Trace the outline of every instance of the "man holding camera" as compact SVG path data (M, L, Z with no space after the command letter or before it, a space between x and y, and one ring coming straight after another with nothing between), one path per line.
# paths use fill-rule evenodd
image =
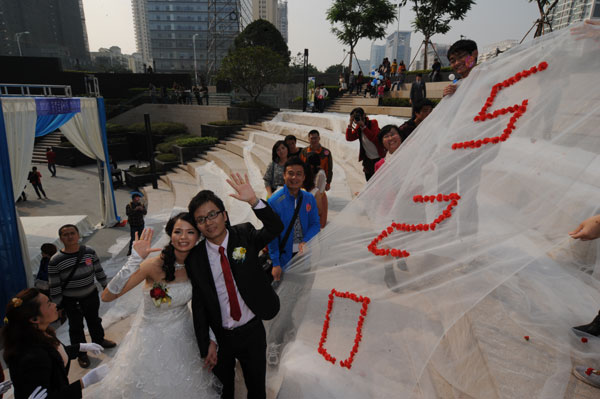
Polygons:
M351 141L360 140L359 160L363 165L363 170L367 181L371 178L374 173L375 164L385 155L385 149L379 141L378 136L380 130L376 120L371 120L365 115L365 111L359 107L352 110L349 123L346 132L346 140Z

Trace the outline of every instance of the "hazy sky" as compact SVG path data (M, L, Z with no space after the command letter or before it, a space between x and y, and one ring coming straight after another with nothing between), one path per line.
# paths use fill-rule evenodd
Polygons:
M465 20L453 23L451 31L444 36L438 35L431 39L436 43L451 43L457 40L463 35L476 41L480 48L505 39L521 39L536 20L538 13L536 5L525 0L478 0L466 16ZM321 69L333 64L340 63L344 56L343 47L331 32L329 23L326 19L326 11L332 4L333 0L288 0L289 41L288 45L293 55L305 48L309 48L309 62ZM131 4L130 0L83 0L90 50L95 52L101 47L119 46L126 55L136 51ZM414 15L408 5L400 11L400 30L412 30L411 25ZM369 59L371 40L360 40L356 50L359 59ZM423 37L413 32L411 42L413 57ZM395 22L388 27L388 35L396 30L399 23Z

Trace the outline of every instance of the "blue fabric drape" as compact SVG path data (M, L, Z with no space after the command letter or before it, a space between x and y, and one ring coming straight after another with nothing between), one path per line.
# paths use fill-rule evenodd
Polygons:
M102 137L104 152L105 159L104 164L108 171L108 176L112 176L111 170L112 166L109 161L108 146L107 142L106 123L105 105L103 97L97 97L97 104L99 121ZM112 177L105 184L110 184L112 196L112 205L115 210L115 214L117 221L121 222L121 218L118 215L116 209L116 202L114 192L114 188L112 182Z
M3 172L0 175L0 277L0 322L1 326L5 315L6 303L18 292L27 287L27 280L21 251L21 247L19 237L17 216L14 201L12 178L11 178L9 157L3 113L1 111L1 100L0 103L0 168Z
M50 133L54 131L59 128L70 120L77 113L65 113L67 114L49 115L38 115L37 117L35 137L40 137Z

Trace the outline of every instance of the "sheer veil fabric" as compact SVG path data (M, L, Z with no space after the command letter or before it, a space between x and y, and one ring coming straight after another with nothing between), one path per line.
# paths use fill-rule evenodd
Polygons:
M343 397L348 398L570 398L576 391L571 370L574 365L600 368L600 340L592 339L583 344L570 328L591 321L600 308L598 245L600 241L581 242L570 239L567 234L586 218L599 212L600 157L600 44L591 39L577 41L566 28L517 47L476 67L453 96L444 99L360 193L308 246L308 253L295 259L280 285L281 313L291 314L294 326L269 323L268 342L272 348L277 337L285 336L278 365L269 368L268 385L281 398ZM498 91L486 113L529 101L507 140L466 149L452 149L453 144L501 136L514 112L509 111L491 119L475 121L495 85L544 62L549 66ZM435 230L408 232L395 230L377 244L379 248L408 250L410 257L376 256L366 248L390 224L432 224L449 202L415 202L413 197L457 193L461 197L449 216L437 224ZM331 289L370 298L359 344L350 369L340 366L340 361L348 358L355 343L361 304L346 298L334 297L328 329L324 325ZM334 365L316 350L323 335L327 352L337 359Z

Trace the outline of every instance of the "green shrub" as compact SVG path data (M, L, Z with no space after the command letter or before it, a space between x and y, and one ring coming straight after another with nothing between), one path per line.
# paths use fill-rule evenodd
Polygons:
M59 147L66 147L71 148L75 146L71 143L72 142L67 141L66 141L59 143Z
M166 138L165 142L171 143L171 144L175 141L179 139L186 138L191 138L198 137L198 136L191 134L182 134L180 135L170 136Z
M410 100L406 98L388 98L384 97L383 100L382 104L383 106L402 107L411 107Z
M106 125L106 129L107 135L121 135L126 133L130 130L125 126L119 124L107 123Z
M156 148L156 150L165 155L171 153L172 145L173 147L173 142L171 141L167 142L165 142L157 145Z
M303 101L303 97L301 96L299 96L295 98L291 101L295 103L297 102L301 102Z
M132 173L140 175L144 174L148 174L151 172L151 168L150 166L140 167L133 166L128 169L128 170L131 174Z
M176 140L174 144L181 147L191 147L209 145L213 145L217 143L218 139L214 137L194 137L192 138L187 138Z
M244 125L244 122L240 120L225 120L223 121L218 121L208 122L208 125L219 126L235 126Z
M266 109L270 110L274 108L266 104L260 102L246 101L247 102L242 102L238 103L235 105L236 107L247 108L253 108Z
M164 153L157 155L155 158L160 161L163 162L167 163L168 162L176 162L178 161L178 157L174 154L170 153Z

